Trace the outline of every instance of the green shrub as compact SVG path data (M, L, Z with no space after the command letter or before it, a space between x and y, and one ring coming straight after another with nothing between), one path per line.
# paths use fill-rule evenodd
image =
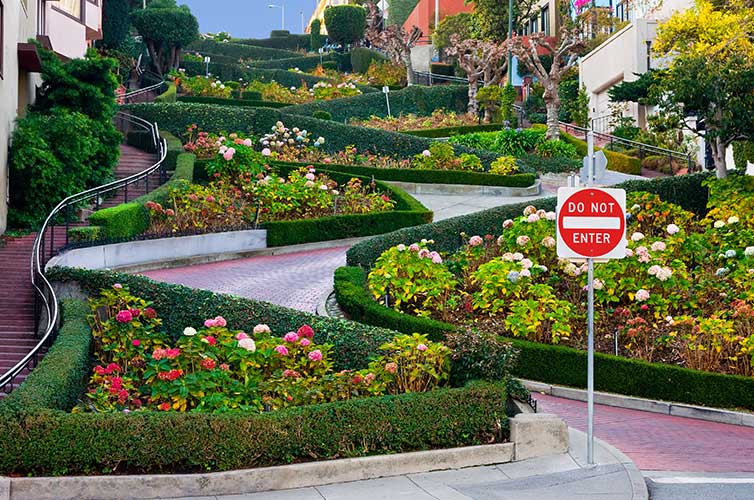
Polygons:
M311 44L310 36L302 34L290 34L286 36L279 36L262 39L237 39L232 41L235 43L260 47L265 47L269 48L293 51L306 50L315 50L320 47L313 48Z
M351 65L351 61L350 52L331 52L330 55L331 59L336 63L336 69L341 72L352 72L353 70Z
M445 63L430 63L430 72L434 74L446 76L454 76L454 70L453 65Z
M183 145L180 139L168 131L160 130L159 133L161 138L165 139L167 146L167 152L165 160L165 168L169 171L175 170L178 156L184 152Z
M331 61L323 61L322 65L323 69L336 70L338 69L338 62L333 60Z
M190 44L187 49L192 50L207 55L217 54L232 57L236 62L240 59L261 60L268 60L289 58L298 56L298 53L287 50L283 50L258 46L249 44L220 42L209 39L201 39Z
M501 123L494 123L490 124L471 125L448 127L416 130L404 131L403 133L420 137L433 138L442 138L449 137L477 132L485 132L498 131L503 129L507 126Z
M325 120L332 120L332 116L329 112L321 110L316 110L312 115L313 119L314 118Z
M553 158L576 159L578 155L575 146L567 142L560 140L546 140L536 145L535 150L536 154L544 158Z
M290 31L281 29L282 30L272 30L270 33L270 38L282 37L286 37L290 36Z
M75 227L69 228L67 232L69 241L73 243L84 242L91 242L100 240L102 237L101 227L97 226L84 226L80 227Z
M320 63L320 55L309 55L307 56L301 56L283 59L279 59L264 61L257 61L250 63L251 66L257 68L290 70L296 68L304 72L314 70Z
M540 156L536 154L528 154L516 159L517 163L521 169L541 173L567 173L577 171L581 168L581 163L579 160L559 157L548 158Z
M318 19L313 19L310 25L310 49L315 52L319 50L323 45L323 38L321 34L321 21Z
M747 162L754 162L754 141L737 141L732 144L733 150L733 155L735 167L740 170L745 171L747 166Z
M248 82L255 81L268 82L275 81L286 87L295 86L301 86L302 82L306 83L310 87L317 83L327 79L307 74L295 73L290 71L279 69L273 69L257 68L250 65L243 65L236 63L210 62L209 69L211 74L216 76L225 81L242 80ZM205 64L201 62L188 61L181 64L188 76L205 75Z
M438 86L432 87L412 86L389 94L391 113L396 116L411 114L422 116L429 116L435 109L442 108L450 111L465 112L468 98L468 88L461 86ZM289 107L286 113L310 116L316 110L329 111L337 122L345 122L352 118L367 119L372 116L387 117L387 110L385 96L380 92L376 92L347 98L327 101L318 101Z
M229 99L213 97L195 96L182 96L178 98L179 102L206 104L211 104L224 106L243 107L257 107L280 108L287 107L289 104L269 101L240 99Z
M262 99L261 92L257 91L248 90L244 90L243 92L242 90L240 97L244 100L257 101L261 101Z
M660 363L654 363L595 353L595 388L602 391L686 403L733 408L737 407L754 409L754 378L698 371ZM437 338L457 330L453 325L399 313L374 302L365 289L366 274L362 269L350 267L336 270L335 293L342 308L355 320L373 325L377 325L406 333L420 332ZM512 371L518 377L556 384L584 388L586 384L586 352L569 347L531 342L515 339L501 339L512 344L519 354L519 359ZM366 243L374 245L374 240ZM403 242L415 240L409 238Z
M175 102L177 98L177 89L175 83L170 82L168 85L166 90L161 94L155 97L154 101L159 103L164 102Z
M366 25L366 12L365 8L359 5L336 5L325 9L324 16L325 24L329 38L335 42L345 47L358 41L364 36Z
M74 406L86 385L86 379L90 372L92 335L87 321L89 310L87 302L79 300L61 300L62 325L56 340L41 362L29 375L23 384L0 402L0 418L6 415L6 411L26 412L38 409L48 409L67 410Z
M351 58L351 65L354 72L358 73L365 74L373 61L380 62L386 60L385 56L378 52L362 47L358 47L351 50L350 54Z

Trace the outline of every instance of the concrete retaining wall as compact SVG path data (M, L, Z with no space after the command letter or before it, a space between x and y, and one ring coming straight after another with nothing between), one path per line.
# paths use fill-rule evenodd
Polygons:
M69 250L51 259L46 267L61 266L94 269L115 269L157 262L162 262L216 254L247 252L266 248L266 230L245 230L218 233L136 241L89 247Z

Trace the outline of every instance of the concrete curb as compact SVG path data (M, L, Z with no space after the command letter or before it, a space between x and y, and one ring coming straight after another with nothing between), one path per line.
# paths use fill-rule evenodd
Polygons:
M305 463L226 472L198 474L106 476L47 477L43 478L8 478L11 485L11 500L62 500L99 500L106 493L106 497L126 500L243 494L317 486L328 484L396 476L442 470L512 462L515 447L513 443L497 444L458 448Z
M519 197L527 197L539 195L541 191L541 182L538 178L532 186L524 187L491 186L481 185L441 184L435 184L419 183L399 181L383 181L388 184L397 186L404 190L410 194L431 195L452 195L457 196L461 195L476 196Z
M594 403L610 406L694 419L750 427L754 427L754 414L692 405L680 403L662 401L595 391L594 396ZM585 390L528 380L520 380L528 390L562 398L586 402L588 394Z
M136 265L116 267L111 269L126 273L137 273L145 271L183 267L260 256L282 255L299 252L320 250L344 246L352 246L357 243L374 236L324 241L278 247L271 247L263 249L241 252L231 252L200 255L188 258L184 258L147 262Z
M611 455L622 465L629 477L632 489L632 500L648 500L649 496L647 486L644 477L631 459L618 449L606 442L600 439L595 437L595 445L602 448ZM578 435L586 441L587 437L585 433L573 428L569 428L569 432L573 433ZM578 462L578 458L572 456L573 459Z

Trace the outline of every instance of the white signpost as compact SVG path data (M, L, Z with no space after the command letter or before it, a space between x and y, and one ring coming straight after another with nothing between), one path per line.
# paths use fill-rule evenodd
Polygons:
M624 258L626 246L625 191L621 189L601 189L588 187L594 180L594 168L593 139L590 132L589 143L589 157L585 158L587 188L562 187L558 189L557 212L557 255L562 258L586 260L588 269L588 350L587 383L588 387L587 460L590 465L594 464L593 434L594 414L594 259Z
M389 86L386 85L382 87L382 91L385 95L386 97L387 111L389 117L391 117L390 107L389 98L389 93L390 91Z

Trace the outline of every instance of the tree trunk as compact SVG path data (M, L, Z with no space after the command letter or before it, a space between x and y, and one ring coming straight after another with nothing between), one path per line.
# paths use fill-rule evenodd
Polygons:
M148 52L151 59L152 65L156 73L162 76L161 70L159 66L159 61L157 52L154 45L153 41L149 40L147 43Z
M415 75L412 64L410 52L407 55L405 54L402 56L403 62L406 67L407 75L407 85L412 85L416 84L416 80Z
M558 139L560 130L558 117L561 103L559 98L557 85L551 83L545 86L545 91L543 95L547 114L547 126L546 139Z
M478 116L479 107L478 102L476 97L478 90L478 78L469 76L469 80L468 99L468 113L473 116Z
M723 179L727 177L727 169L725 159L727 146L718 136L709 141L710 147L716 170L717 179Z

